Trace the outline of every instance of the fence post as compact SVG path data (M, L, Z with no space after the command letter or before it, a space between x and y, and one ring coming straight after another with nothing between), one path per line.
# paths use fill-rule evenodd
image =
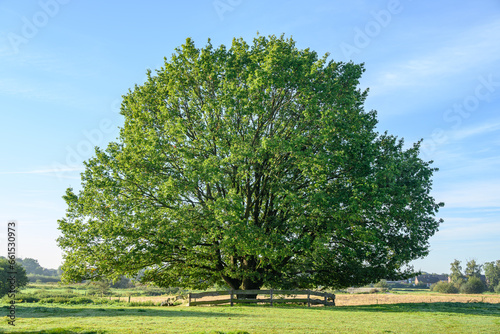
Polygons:
M327 297L325 294L324 299L324 305L326 308L327 304Z
M307 298L308 300L308 307L311 307L310 298L310 291L308 290Z
M129 295L128 298L128 303L130 303L131 297L131 295Z
M191 303L191 293L189 293L188 296L188 306L192 306L190 305Z
M230 299L230 305L232 308L233 304L233 291L231 288Z
M270 305L272 308L273 304L273 289L270 289Z

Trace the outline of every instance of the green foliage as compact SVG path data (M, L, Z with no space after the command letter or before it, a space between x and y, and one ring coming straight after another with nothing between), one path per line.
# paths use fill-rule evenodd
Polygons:
M2 257L0 260L0 298L13 292L18 292L19 290L27 285L29 281L24 268L16 262L7 260L7 259Z
M478 277L478 279L481 275L482 268L483 266L477 263L476 262L474 259L467 261L465 272L465 276L468 278L474 277Z
M89 294L94 295L99 295L101 296L110 294L110 292L111 284L109 280L105 279L102 279L97 281L91 282L89 282Z
M19 258L15 261L25 268L27 274L30 275L51 276L60 276L61 273L57 270L53 269L47 269L42 267L38 262L38 260L31 258L27 258L23 259Z
M464 277L463 273L462 275L462 270L461 263L459 260L455 259L450 265L451 265L450 272L451 270L450 278L452 283L458 284L459 286L462 284Z
M123 276L117 280L113 282L111 282L111 287L114 288L122 289L126 289L134 287L134 286L133 282L129 279Z
M120 112L126 119L118 140L104 150L97 148L95 157L85 163L86 169L82 176L82 189L78 194L68 189L64 198L68 207L66 217L58 222L62 235L57 241L65 254L64 279L68 281L133 276L146 269L141 281L164 287L173 286L205 288L224 282L233 289L255 289L263 285L284 288L321 286L335 288L366 284L386 277L403 278L412 275L411 261L428 254L428 240L437 231L440 221L434 217L441 205L430 196L434 168L419 158L419 142L404 150L402 141L393 136L376 132L376 111L364 112L363 105L368 92L357 89L364 65L329 61L309 49L299 50L292 39L258 36L251 46L241 39L234 39L231 48L207 46L199 50L190 39L155 73L148 72L148 80L125 95Z
M453 283L443 282L438 282L431 287L431 290L435 292L451 294L455 294L459 292L459 290Z
M94 303L94 300L90 298L82 297L73 297L69 298L60 296L62 297L52 297L41 299L39 302L42 304L50 304L55 303L73 305L89 304Z
M494 292L499 293L500 293L500 283L494 288Z
M27 276L30 282L44 283L51 282L60 282L61 280L60 276L49 276L33 274L28 274Z
M484 283L478 278L473 276L469 278L467 282L460 287L460 291L461 293L470 294L476 294L483 293L486 289L486 287Z
M35 295L23 293L18 293L15 295L15 299L16 303L35 303L39 301L40 301L40 297ZM7 303L12 299L7 296L5 296L2 298L2 302Z
M500 284L500 260L495 261L497 262L488 262L484 264L484 270L487 281L490 288L490 289L494 289L496 287Z
M389 283L388 285L387 280L383 279L381 280L375 284L374 283L374 287L381 288L383 288L388 289L389 287Z

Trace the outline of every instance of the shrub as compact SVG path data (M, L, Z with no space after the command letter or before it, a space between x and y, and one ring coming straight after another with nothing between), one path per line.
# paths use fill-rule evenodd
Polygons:
M494 289L494 290L496 293L500 293L500 282Z
M15 299L16 303L34 303L39 301L41 299L36 296L32 294L18 293L15 295ZM10 298L6 298L8 297L6 295L3 299L4 302L9 302L10 300Z
M479 278L475 277L470 277L468 281L464 284L461 286L460 291L461 293L470 294L478 294L483 292L487 289L485 285Z
M84 304L88 304L93 303L93 300L89 298L83 297L74 297L70 298L66 297L48 297L50 298L45 298L40 300L40 303L43 304L47 303L48 304L56 303L73 305Z
M83 297L76 297L69 299L67 303L70 304L75 304L73 305L80 304L89 304L93 303L93 300L89 298Z
M374 287L379 288L385 288L385 289L389 288L389 286L387 282L387 280L383 279L381 280L375 284L374 283Z
M446 282L437 282L439 283L433 285L431 288L431 290L435 292L451 294L455 294L459 292L459 290L454 284Z

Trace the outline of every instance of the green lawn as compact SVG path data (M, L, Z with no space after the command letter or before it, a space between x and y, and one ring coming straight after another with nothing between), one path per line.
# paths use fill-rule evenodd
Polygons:
M139 333L239 333L319 333L500 333L500 304L474 303L434 303L430 304L404 304L317 308L285 306L281 307L257 306L231 307L227 306L211 307L124 307L95 305L89 306L73 306L33 304L16 304L16 327L8 326L6 317L3 317L0 332L5 333ZM6 305L0 311L7 315Z

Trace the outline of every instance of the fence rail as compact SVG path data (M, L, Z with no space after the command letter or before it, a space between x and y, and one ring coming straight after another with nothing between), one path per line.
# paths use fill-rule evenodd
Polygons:
M335 306L335 295L330 293L307 290L272 290L237 290L215 291L196 293L189 293L188 300L188 306L205 305L230 304L232 307L234 304L259 303L268 303L272 306L276 303L307 303L308 306L314 305ZM207 297L218 297L221 296L230 296L226 299L220 299L198 300ZM248 295L257 296L257 298L241 298ZM263 295L265 298L258 298L258 295ZM322 297L322 299L314 298L315 297Z

